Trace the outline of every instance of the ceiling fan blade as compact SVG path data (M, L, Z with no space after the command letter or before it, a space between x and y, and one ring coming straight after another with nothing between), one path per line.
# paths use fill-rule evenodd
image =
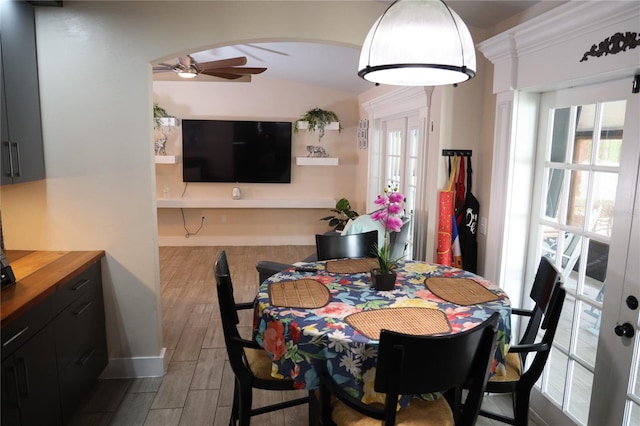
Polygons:
M174 70L173 68L157 67L153 67L152 71L155 73L162 72L173 72Z
M242 67L226 67L224 68L218 68L209 71L224 73L247 74L259 74L265 71L267 68Z
M229 80L234 80L243 77L243 76L244 75L227 72L220 72L217 70L210 70L206 71L203 71L202 74L208 75L210 76L217 77Z
M237 58L232 58L213 61L207 62L198 63L198 67L202 70L208 70L220 68L225 68L245 65L247 62L247 57L235 57Z

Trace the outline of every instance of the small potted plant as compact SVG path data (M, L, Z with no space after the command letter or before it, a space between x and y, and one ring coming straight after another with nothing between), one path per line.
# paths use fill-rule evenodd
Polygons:
M395 286L396 274L394 270L400 258L392 258L389 236L390 232L399 232L402 227L403 204L405 200L404 195L399 192L397 187L388 186L382 195L378 195L374 203L382 208L371 214L371 218L381 222L384 228L384 240L383 247L376 247L376 253L379 263L379 268L371 270L372 283L377 290L391 290Z
M319 220L324 220L329 221L329 226L334 228L335 231L342 231L349 220L360 215L355 211L351 210L350 202L346 198L342 198L337 201L335 208L330 210L331 211L337 213L337 217L336 215L327 216Z
M153 103L154 126L154 130L156 130L156 137L154 142L156 155L166 155L166 149L167 135L164 133L163 126L167 126L172 127L178 124L177 118L169 115L164 108L160 107L157 103Z
M341 129L338 117L336 113L332 111L327 111L316 107L306 112L296 123L294 131L297 132L298 129L305 129L309 131L313 131L318 130L319 134L319 143L325 134L325 129L332 125L332 123L336 123L337 129L339 132Z

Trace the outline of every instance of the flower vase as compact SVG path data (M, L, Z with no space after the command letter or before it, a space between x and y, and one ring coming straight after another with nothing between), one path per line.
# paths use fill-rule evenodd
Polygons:
M372 284L375 289L379 291L387 291L391 290L395 287L396 277L396 272L385 273L381 273L379 269L371 269L371 276Z

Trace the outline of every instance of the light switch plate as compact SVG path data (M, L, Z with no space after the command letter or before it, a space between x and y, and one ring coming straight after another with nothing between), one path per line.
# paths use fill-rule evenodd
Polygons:
M486 217L481 217L480 220L479 224L479 228L478 230L481 235L486 235L487 231L487 221Z

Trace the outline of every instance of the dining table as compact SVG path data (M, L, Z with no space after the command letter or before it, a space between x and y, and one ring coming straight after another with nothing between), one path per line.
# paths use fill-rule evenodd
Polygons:
M370 271L378 266L377 259L339 259L297 264L272 276L261 283L254 304L254 338L272 360L272 377L293 379L295 388L310 390L319 389L319 373L327 370L335 381L364 403L384 403L384 395L374 392L374 381L380 330L385 329L414 335L438 335L453 334L469 330L486 320L495 312L499 313L496 348L490 374L505 375L505 357L509 347L511 331L511 305L507 294L498 286L478 275L453 267L413 260L399 262L395 270L397 276L395 286L390 291L379 291L372 287ZM399 407L407 406L414 396L409 395L400 398ZM418 396L426 399L438 398L438 394Z

